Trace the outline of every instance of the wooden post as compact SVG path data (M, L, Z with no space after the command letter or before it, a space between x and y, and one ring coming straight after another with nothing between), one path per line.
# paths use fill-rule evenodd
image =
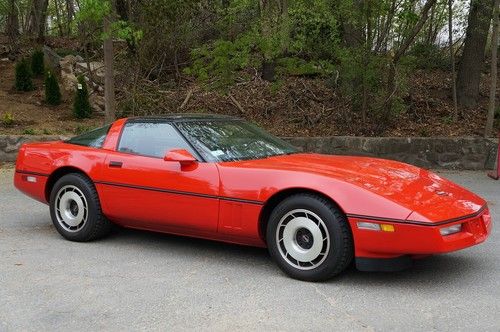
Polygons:
M104 18L104 32L106 36L103 47L104 51L104 56L105 76L104 80L105 108L105 123L112 123L115 119L115 93L114 70L114 59L113 44L111 27L111 23L113 12Z
M500 130L498 135L499 139L498 142L497 159L496 166L496 170L492 171L488 173L489 174L487 175L495 180L499 180L500 176Z

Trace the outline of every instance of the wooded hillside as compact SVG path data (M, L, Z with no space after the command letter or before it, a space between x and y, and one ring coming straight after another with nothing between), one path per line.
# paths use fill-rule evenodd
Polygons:
M0 97L10 101L0 105L0 116L13 118L10 126L4 120L0 130L13 133L16 116L20 128L25 128L31 114L36 123L43 123L43 114L19 113L8 107L14 93L14 63L32 57L33 51L48 46L64 60L72 54L71 76L80 64L83 82L76 81L77 72L70 80L62 64L51 74L63 85L62 106L49 106L46 94L41 105L52 118L66 119L89 126L123 116L179 112L212 112L238 115L259 123L274 133L289 136L351 135L424 136L495 135L500 123L500 113L496 104L496 55L499 0L200 0L0 0L0 28L5 33L0 55L13 61L0 63ZM90 120L76 120L71 110L74 106L75 93L83 83L89 90L93 112ZM37 92L48 86L47 78L34 86ZM24 92L33 97L33 104L39 103L36 92ZM59 132L55 121L50 131Z

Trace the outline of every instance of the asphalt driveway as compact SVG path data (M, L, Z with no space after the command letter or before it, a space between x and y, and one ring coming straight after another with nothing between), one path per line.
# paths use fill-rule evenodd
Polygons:
M0 331L29 330L248 330L301 330L305 331L364 330L430 331L435 330L500 331L500 225L500 181L493 181L480 172L447 172L441 173L488 199L494 222L493 234L485 244L451 254L432 257L418 262L414 268L400 273L362 273L353 269L335 279L325 283L307 283L289 279L271 262L266 250L132 230L119 229L106 239L90 243L75 243L64 240L52 226L47 206L36 202L16 191L12 184L12 170L0 170Z

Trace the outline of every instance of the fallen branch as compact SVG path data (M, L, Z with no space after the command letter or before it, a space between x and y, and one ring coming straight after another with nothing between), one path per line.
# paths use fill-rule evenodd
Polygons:
M179 110L183 109L186 105L190 99L192 95L193 91L193 89L189 89L185 98L181 105L180 104Z
M236 106L241 113L245 114L246 112L239 102L233 97L231 93L229 93L228 96L233 104Z

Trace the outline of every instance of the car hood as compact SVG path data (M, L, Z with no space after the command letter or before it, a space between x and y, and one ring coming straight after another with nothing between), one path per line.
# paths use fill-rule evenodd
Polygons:
M407 164L396 161L365 157L339 156L301 153L271 157L266 159L248 161L243 163L261 164L267 168L277 168L293 171L313 173L346 182L369 191L394 202L412 211L407 218L409 220L427 222L436 222L458 218L477 213L486 203L482 198L454 183L432 172Z

